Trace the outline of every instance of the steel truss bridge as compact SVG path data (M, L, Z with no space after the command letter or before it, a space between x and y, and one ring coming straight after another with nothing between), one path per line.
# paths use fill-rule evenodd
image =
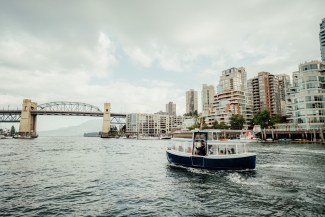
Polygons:
M62 101L58 102L53 102L41 104L37 106L37 108L32 109L31 112L32 115L46 115L75 116L84 116L99 117L103 117L103 112L97 107L89 104L78 102L67 102ZM21 114L21 110L11 110L0 110L0 122L20 122ZM111 119L111 124L125 124L126 114L116 113L110 113Z

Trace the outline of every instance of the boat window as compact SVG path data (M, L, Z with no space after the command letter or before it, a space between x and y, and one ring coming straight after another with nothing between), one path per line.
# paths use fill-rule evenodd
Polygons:
M208 135L208 140L218 140L218 136L217 132L209 132Z
M218 144L208 143L208 150L209 150L208 154L211 155L226 155L239 154L246 153L247 151L245 145L246 144Z
M243 144L239 144L241 145L237 145L237 153L240 154L247 152L245 150L245 145Z
M172 141L167 147L168 150L172 150L185 153L190 154L192 154L192 140L172 140Z

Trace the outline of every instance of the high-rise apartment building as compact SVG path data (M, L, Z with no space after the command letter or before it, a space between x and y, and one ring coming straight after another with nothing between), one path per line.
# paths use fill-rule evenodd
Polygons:
M219 81L219 83L217 87L217 92L219 93L223 93L224 90L236 90L245 91L247 87L246 81L247 79L247 74L244 67L234 68L234 67L223 71Z
M241 67L239 68L231 68L223 71L219 81L217 94L215 94L213 106L211 106L209 114L205 116L205 120L208 125L211 125L215 120L219 122L225 122L226 124L230 124L230 117L237 114L242 115L245 119L247 124L252 120L251 103L250 95L246 92L247 86L246 80L247 76L245 68Z
M286 98L287 92L290 86L290 76L286 74L279 74L275 76L277 76L279 80L279 87L280 103L281 115L284 116L286 115Z
M173 104L173 102L168 102L170 103L166 104L166 113L169 115L176 116L176 104Z
M325 63L316 60L303 63L299 65L299 71L293 73L293 83L290 87L287 96L286 103L288 108L287 113L287 118L290 123L280 124L276 125L280 129L315 129L324 127L325 119Z
M198 95L197 91L195 91L192 89L190 89L190 90L186 92L186 113L197 111L198 113Z
M320 24L320 31L319 36L320 44L321 58L324 64L325 62L325 18L323 18L321 23Z
M273 75L268 72L259 72L257 76L253 78L248 80L248 89L252 98L253 113L256 113L260 111L266 110L270 111L271 117L281 113L281 109L280 96L279 80L278 76Z
M212 105L214 100L215 90L213 85L209 85L209 87L207 84L203 84L201 95L202 101L202 112L208 111Z

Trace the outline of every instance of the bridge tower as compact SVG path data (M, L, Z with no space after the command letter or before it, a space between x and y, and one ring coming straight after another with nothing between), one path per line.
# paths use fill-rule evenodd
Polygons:
M103 121L102 130L102 132L101 137L104 138L108 138L109 136L108 134L110 130L110 103L104 103Z
M28 134L32 136L30 137L36 137L36 131L37 115L33 115L31 114L31 110L33 110L37 108L37 103L35 102L33 102L29 99L24 99L23 101L21 115L19 129L19 134L23 135L24 134Z

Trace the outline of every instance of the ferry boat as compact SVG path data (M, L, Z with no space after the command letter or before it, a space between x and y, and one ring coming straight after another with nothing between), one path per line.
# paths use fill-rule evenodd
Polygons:
M238 170L255 169L256 165L256 154L247 152L246 143L232 143L219 141L217 136L220 131L218 130L193 130L192 139L174 138L171 139L171 144L167 147L166 152L167 160L171 163L184 166L202 168L221 170ZM202 155L202 148L199 146L205 146L203 153Z

